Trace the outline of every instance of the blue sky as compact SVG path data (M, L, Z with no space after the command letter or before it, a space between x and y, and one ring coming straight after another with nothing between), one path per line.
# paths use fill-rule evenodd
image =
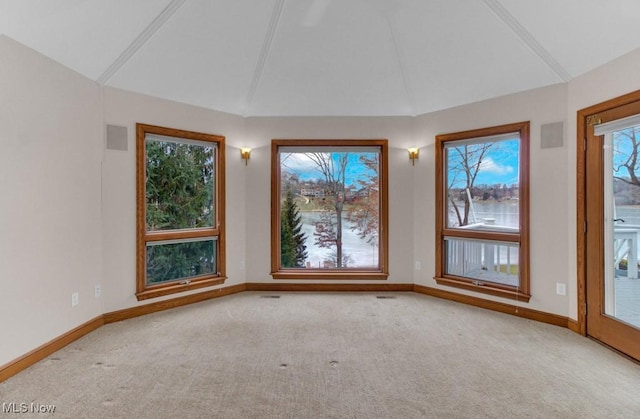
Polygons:
M510 185L518 183L519 175L519 139L515 139L496 142L488 149L482 160L480 169L474 183L475 186L484 185L505 184ZM449 169L447 175L449 185L453 187L463 187L466 183L466 178L456 167L460 160L459 155L453 150L449 149L448 160L448 165ZM474 147L480 147L482 144L470 145L469 148Z
M316 164L303 153L281 153L281 158L282 170L299 176L300 180L324 180L324 176L320 172ZM357 180L364 180L364 176L374 173L358 160L360 156L366 156L373 157L374 153L367 152L365 153L349 152L346 177L346 186L353 185L357 186ZM331 153L335 161L341 153Z
M617 176L629 178L629 174L625 167L620 168L619 166L627 161L633 152L633 146L632 139L636 137L632 127L628 129L621 130L613 133L613 154L614 176ZM639 127L635 127L637 131Z
M497 142L488 150L483 159L480 170L475 182L476 186L484 184L505 184L510 185L518 182L519 174L518 166L519 158L519 139ZM282 170L297 175L302 180L324 180L315 163L308 158L304 153L281 153ZM373 153L362 153L350 152L349 157L349 162L347 166L347 185L357 184L357 180L372 172L358 160L361 155L373 155ZM458 174L455 188L464 185L464 177ZM455 152L450 152L450 165L456 163ZM449 171L449 182L454 177L453 169ZM335 160L340 153L332 153Z

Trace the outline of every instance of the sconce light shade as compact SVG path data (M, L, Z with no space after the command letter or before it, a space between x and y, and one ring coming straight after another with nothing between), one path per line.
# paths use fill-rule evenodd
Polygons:
M412 162L412 165L415 165L415 160L419 158L419 149L416 147L411 147L413 148L408 148L409 157Z
M244 147L240 149L241 157L245 162L245 165L247 165L250 158L251 148L244 148Z

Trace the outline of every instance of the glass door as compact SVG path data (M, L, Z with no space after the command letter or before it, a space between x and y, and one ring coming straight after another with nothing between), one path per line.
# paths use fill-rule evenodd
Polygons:
M597 124L588 128L586 142L586 249L587 334L618 350L640 360L640 281L639 277L640 205L640 102L634 105L614 108L596 115Z
M604 204L605 260L614 261L609 266L605 266L604 291L604 313L636 328L640 328L640 281L638 277L638 257L640 233L640 180L633 176L640 144L640 125L604 134L603 150L604 164Z

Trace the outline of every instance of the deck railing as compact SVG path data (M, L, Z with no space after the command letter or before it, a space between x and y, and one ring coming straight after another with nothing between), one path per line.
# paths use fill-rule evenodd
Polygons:
M500 283L516 283L519 276L519 248L517 243L453 237L444 237L447 243L446 252L446 274ZM483 222L460 227L464 229L511 232L518 231L512 227L501 226Z
M638 239L640 232L640 225L614 225L614 268L618 269L622 261L626 259L627 277L630 278L638 278Z

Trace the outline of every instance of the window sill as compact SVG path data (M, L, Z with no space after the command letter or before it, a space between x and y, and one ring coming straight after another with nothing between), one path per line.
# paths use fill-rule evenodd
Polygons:
M378 271L348 271L322 270L311 271L303 270L290 270L285 271L280 271L272 272L271 275L274 279L297 280L387 280L389 275L390 274Z
M217 285L225 283L226 277L224 276L215 276L217 277L195 280L185 284L183 283L175 282L165 285L161 285L155 286L136 293L136 297L138 301L149 299L181 292Z
M532 295L519 291L512 287L504 286L506 287L500 287L493 284L489 284L485 283L481 284L474 284L471 280L459 278L461 279L434 277L437 284L468 290L480 293L487 294L509 299L528 303Z

